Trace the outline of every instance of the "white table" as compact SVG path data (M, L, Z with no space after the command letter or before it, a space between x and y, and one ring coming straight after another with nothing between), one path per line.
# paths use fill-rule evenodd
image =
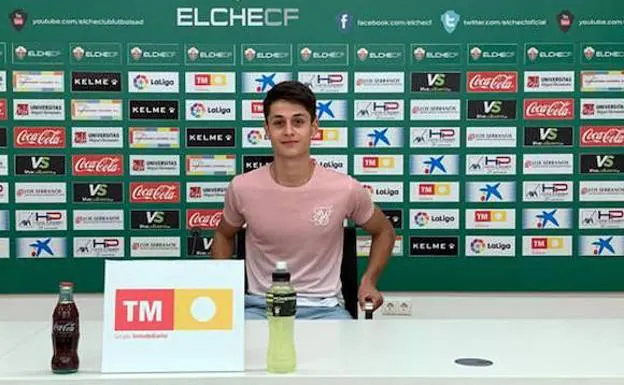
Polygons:
M534 385L563 384L605 385L624 384L624 320L602 319L586 320L441 320L297 321L296 328L298 360L298 372L288 375L268 375L264 370L267 327L264 321L247 321L246 372L239 373L100 374L101 321L84 321L81 326L80 358L81 364L80 372L72 375L52 375L49 369L51 355L50 322L21 322L17 330L15 323L0 322L0 337L15 333L18 343L0 353L0 384L72 384L159 385L163 384L200 385L214 384L225 385L243 384L256 385L272 384L307 385L357 384L495 385ZM458 357L478 357L492 360L494 365L487 367L466 367L453 363Z
M4 355L11 351L27 340L29 336L33 336L46 328L46 324L42 323L38 325L32 325L35 327L25 327L21 321L4 321L0 323L0 358Z

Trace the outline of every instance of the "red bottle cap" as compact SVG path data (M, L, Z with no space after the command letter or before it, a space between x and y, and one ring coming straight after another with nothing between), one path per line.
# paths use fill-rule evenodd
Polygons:
M59 285L59 286L64 287L74 287L74 283L73 282L65 281L61 281Z

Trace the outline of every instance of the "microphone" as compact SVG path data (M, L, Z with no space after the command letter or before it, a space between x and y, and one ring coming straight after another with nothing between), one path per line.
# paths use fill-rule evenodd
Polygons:
M198 256L197 252L198 252L200 246L203 241L203 239L200 227L194 227L190 229L190 234L191 238L189 240L189 249L188 254L191 256Z

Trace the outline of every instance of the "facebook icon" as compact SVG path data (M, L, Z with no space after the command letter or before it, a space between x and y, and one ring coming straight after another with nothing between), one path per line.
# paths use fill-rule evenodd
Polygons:
M352 19L351 15L345 12L341 12L343 13L338 14L337 19L338 26L341 31L348 31L350 28L352 23Z

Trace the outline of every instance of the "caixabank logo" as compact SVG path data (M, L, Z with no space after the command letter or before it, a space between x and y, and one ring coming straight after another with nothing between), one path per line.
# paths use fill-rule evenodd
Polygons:
M183 331L206 330L233 330L233 291L229 289L152 289L136 289L117 289L115 293L115 331Z

